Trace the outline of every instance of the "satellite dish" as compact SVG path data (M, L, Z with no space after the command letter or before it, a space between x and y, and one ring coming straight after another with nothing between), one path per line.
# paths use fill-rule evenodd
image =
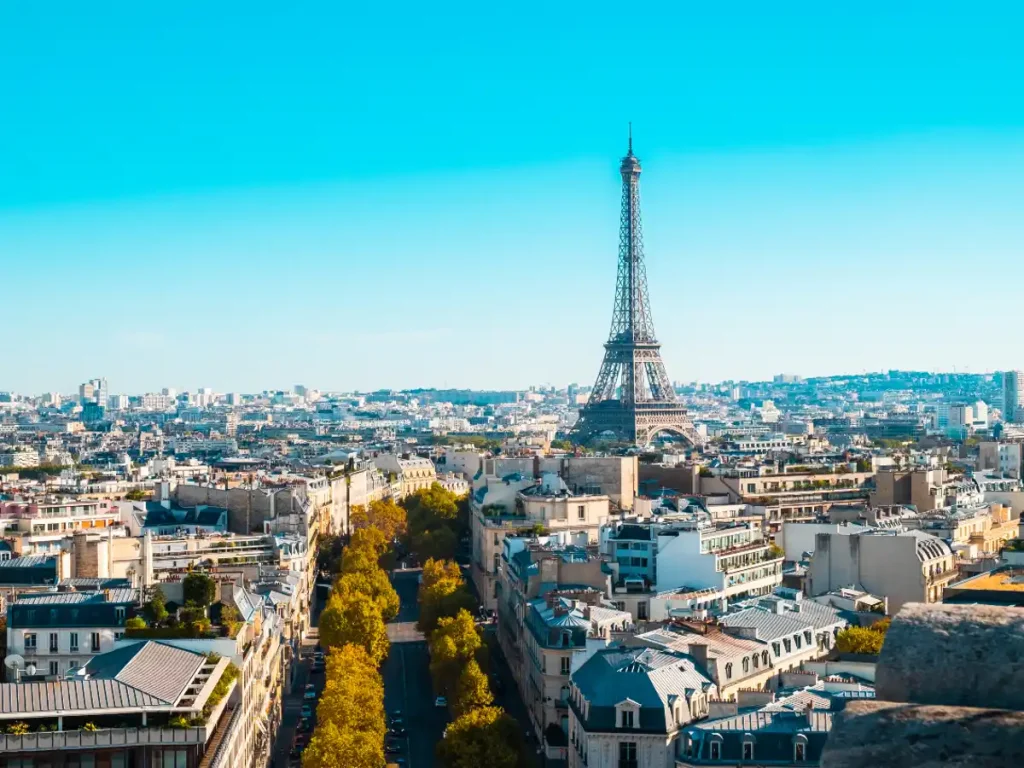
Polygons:
M35 664L31 664L26 667L26 674L30 676L34 676L37 672L37 668Z
M15 670L24 668L25 660L21 655L15 654L11 654L6 657L4 663L8 669Z

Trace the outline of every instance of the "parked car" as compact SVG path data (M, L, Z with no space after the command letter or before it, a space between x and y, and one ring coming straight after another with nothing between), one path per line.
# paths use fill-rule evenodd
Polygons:
M438 696L435 700L435 707L441 708L445 708L448 706L446 697L442 696Z
M317 693L314 684L307 684L303 694L303 700L315 700L317 697Z
M304 719L308 719L312 718L313 712L312 708L310 704L303 704L301 711L301 717Z

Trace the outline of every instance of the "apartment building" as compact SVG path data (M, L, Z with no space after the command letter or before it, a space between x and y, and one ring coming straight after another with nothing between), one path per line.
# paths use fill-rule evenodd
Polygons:
M546 473L538 480L515 472L505 476L483 476L474 480L475 489L470 498L472 561L471 574L484 606L492 611L496 607L504 540L506 536L529 532L584 534L589 544L598 543L600 528L610 519L609 497L603 494L572 492L561 477L553 473Z
M608 530L604 545L617 571L612 599L639 620L651 618L649 602L652 594L676 591L685 588L692 590L714 590L729 599L769 593L781 583L782 556L764 536L760 521L736 520L716 523L704 516L693 520L622 524Z
M67 670L82 666L93 656L113 650L115 642L123 637L126 620L134 616L139 597L139 590L124 587L91 592L62 591L21 595L7 605L7 653L21 655L26 664L34 667L36 675L54 677L64 674Z
M1022 475L1022 466L1024 466L1024 445L1019 442L982 441L978 445L978 458L976 469L981 470L993 470L1010 477L1020 479Z
M213 659L202 652L151 640L93 656L72 678L45 682L17 682L0 684L0 725L8 732L0 737L0 751L5 766L89 766L119 768L138 766L198 768L233 718L239 698L237 679L218 701L213 691L231 662L226 658ZM33 732L15 736L5 727L17 722L26 723ZM188 724L181 727L170 727L178 719Z
M565 760L569 734L568 711L571 673L588 654L610 642L613 631L622 632L631 625L632 620L628 613L605 607L600 604L600 595L593 592L581 595L570 588L563 592L555 591L529 601L526 606L522 636L525 664L517 681L537 736L545 746L549 759Z
M941 601L944 587L956 578L955 556L946 541L916 529L902 532L864 529L854 526L841 526L836 531L818 533L807 573L806 590L809 595L820 595L836 589L854 586L888 599L889 612L894 615L908 602L932 603Z
M13 541L14 550L22 555L40 554L59 551L63 540L79 531L92 531L120 525L120 514L115 504L106 500L91 500L74 497L40 496L29 498L19 498L9 501L0 501L0 535Z
M707 717L710 701L718 694L714 682L704 675L689 657L672 652L637 648L632 649L610 648L595 652L573 675L569 699L569 731L568 768L675 768L679 734L689 723Z
M418 491L430 488L437 479L436 469L433 462L429 459L410 455L396 456L392 454L380 454L373 460L376 467L384 473L391 473L396 476L399 484L398 498L404 498Z
M731 467L712 474L697 474L694 493L705 495L726 495L734 502L741 502L751 505L764 517L766 525L774 532L783 522L812 521L824 515L833 504L867 499L876 473L852 471L844 463L831 468L812 468L800 466L782 467L770 463L748 468Z
M936 509L913 520L912 527L933 535L947 542L961 560L973 560L996 557L1007 542L1016 538L1019 532L1020 518L1019 513L1008 506L996 503L983 503L977 506Z

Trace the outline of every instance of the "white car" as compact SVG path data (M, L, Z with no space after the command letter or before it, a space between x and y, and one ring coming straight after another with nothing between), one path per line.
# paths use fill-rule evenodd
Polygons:
M442 696L438 696L435 700L435 707L442 708L447 708L447 701L446 697Z

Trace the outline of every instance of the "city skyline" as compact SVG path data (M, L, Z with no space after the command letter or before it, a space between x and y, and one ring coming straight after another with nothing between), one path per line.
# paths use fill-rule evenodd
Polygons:
M116 19L68 6L59 26L29 7L0 10L0 62L12 75L0 88L12 119L0 121L0 143L9 148L0 177L0 263L7 286L0 322L32 339L0 373L0 387L22 392L69 391L100 373L129 393L197 381L221 391L253 391L301 380L338 390L416 387L523 388L534 382L593 384L613 298L618 214L617 167L630 119L645 172L643 205L651 304L666 366L676 381L764 380L781 371L810 376L895 368L999 370L1020 368L1024 345L982 330L975 299L1023 277L1024 229L1017 214L1024 192L1024 108L1010 94L1023 68L1011 28L924 5L880 12L731 10L637 9L629 24L643 33L628 60L609 62L622 33L619 9L592 6L582 22L569 7L551 11L547 24L515 19L500 31L474 15L455 21L408 9L382 51L370 37L335 38L339 24L378 28L385 20L368 8L339 19L326 7L321 25L296 10L238 20L228 5L202 18L188 5L172 20L129 6ZM263 55L271 41L280 53L272 67Z

